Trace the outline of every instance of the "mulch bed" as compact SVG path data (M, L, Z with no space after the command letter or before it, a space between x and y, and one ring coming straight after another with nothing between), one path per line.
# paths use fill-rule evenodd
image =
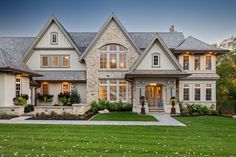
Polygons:
M20 116L13 115L1 114L0 114L0 119L3 120L7 120L18 117Z
M34 115L33 117L26 119L29 120L88 120L97 113L91 112L93 111L89 111L87 112L83 115L74 115L67 113L63 113L62 115L56 114L52 114L48 115L44 113Z

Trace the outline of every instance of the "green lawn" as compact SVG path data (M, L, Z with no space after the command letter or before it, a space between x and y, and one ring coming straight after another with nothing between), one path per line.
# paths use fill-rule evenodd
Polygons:
M236 120L234 119L219 117L178 117L177 119L188 125L187 127L174 127L152 126L84 126L62 125L9 125L5 124L0 126L0 156L39 156L62 156L73 156L75 157L84 156L107 157L105 156L118 157L131 157L129 156L138 157L185 157L193 156L197 157L202 156L210 157L214 156L223 157L236 157Z
M94 121L158 121L153 116L147 115L138 115L137 113L131 112L109 112L111 113L99 114L95 116L95 117L90 120Z

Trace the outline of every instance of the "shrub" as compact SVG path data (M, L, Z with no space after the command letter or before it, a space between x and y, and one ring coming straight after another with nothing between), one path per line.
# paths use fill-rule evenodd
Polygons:
M73 90L71 91L70 100L71 104L74 104L82 102L81 101L80 95L77 90Z
M123 107L123 111L132 111L133 105L128 103L129 104L125 104Z
M54 101L53 100L54 95L44 94L37 93L36 98L37 99L41 102L45 102L46 103Z
M220 114L225 115L232 115L236 113L236 100L228 100L226 101L221 101L219 107L220 105L219 110L218 108Z
M117 102L110 102L106 100L99 100L98 103L95 101L94 100L91 104L91 108L93 111L94 112L98 112L100 110L108 109L110 111L132 111L132 104L125 104L121 101Z
M70 94L71 93L67 92L62 93L62 92L58 94L59 101L63 103L64 106L71 105L70 102Z
M19 98L18 96L19 105L23 105L27 104L27 100L23 97L21 95Z
M106 109L110 110L110 102L106 100L99 100L99 106L100 106L102 110Z
M27 113L33 111L34 111L34 109L33 105L28 104L28 105L24 107L24 112Z
M182 116L184 109L184 107L181 101L179 104L180 113Z
M96 101L93 101L91 104L91 108L93 111L93 112L97 113L101 108Z

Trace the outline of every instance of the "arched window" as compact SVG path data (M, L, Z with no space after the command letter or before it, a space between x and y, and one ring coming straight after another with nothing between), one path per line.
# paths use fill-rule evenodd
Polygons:
M158 53L154 53L152 56L152 66L155 67L160 67L160 54Z
M104 46L99 49L100 57L100 69L125 69L127 68L126 61L126 57L127 49L123 46L116 44L109 44Z

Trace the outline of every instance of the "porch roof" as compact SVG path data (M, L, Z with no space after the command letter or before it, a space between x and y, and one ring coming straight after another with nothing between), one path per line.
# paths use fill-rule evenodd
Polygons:
M40 77L34 77L33 79L36 81L78 81L85 82L86 80L86 71L73 70L69 71L65 71L59 70L61 71L57 70L59 71L52 70L54 71L51 70L47 70L49 71L38 71L36 72L44 76Z
M153 77L185 77L189 75L191 75L191 74L184 72L176 70L136 70L132 72L126 74L126 78L143 77L150 77L148 78Z

